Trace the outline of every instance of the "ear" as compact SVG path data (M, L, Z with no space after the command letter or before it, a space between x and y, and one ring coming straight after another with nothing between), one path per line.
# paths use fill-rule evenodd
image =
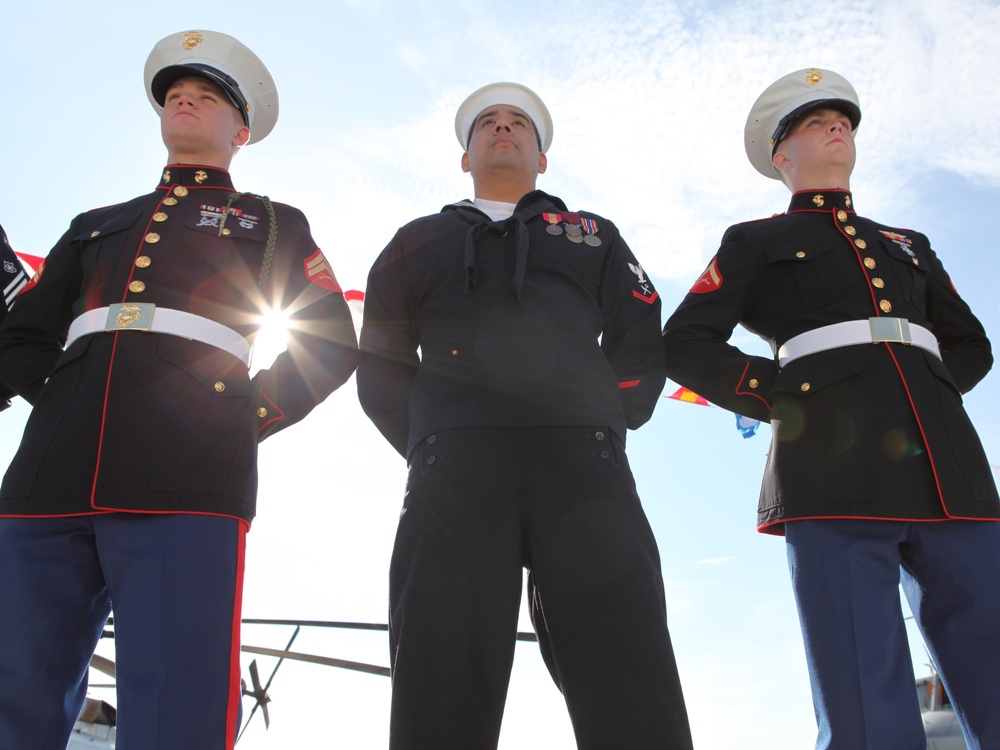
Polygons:
M464 152L461 159L461 166L463 172L468 173L471 171L468 152Z
M545 153L539 153L538 165L537 174L544 174L547 168L547 157Z
M776 151L772 158L772 164L779 172L787 172L792 167L792 163L788 157L781 151Z
M232 140L232 147L239 148L245 146L250 137L250 130L245 126L241 126L237 131Z

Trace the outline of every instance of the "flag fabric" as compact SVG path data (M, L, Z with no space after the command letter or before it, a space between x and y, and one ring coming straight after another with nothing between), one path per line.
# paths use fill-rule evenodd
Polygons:
M760 421L755 419L736 414L736 425L743 438L749 438L754 436L760 424Z
M697 405L708 406L712 406L707 400L684 386L678 388L674 393L664 397L676 400ZM736 422L736 426L743 438L749 438L755 435L760 425L760 421L755 419L735 414Z
M360 335L363 317L364 292L359 290L344 290L344 297L350 310L357 335Z
M709 402L689 389L681 387L671 395L667 397L669 398L698 405L709 406Z

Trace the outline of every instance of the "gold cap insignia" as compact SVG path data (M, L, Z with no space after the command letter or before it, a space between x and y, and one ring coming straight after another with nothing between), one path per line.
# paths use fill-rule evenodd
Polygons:
M815 86L823 79L823 73L819 69L811 68L806 71L806 81L808 85Z
M201 33L196 31L185 32L182 45L185 50L191 50L203 41L203 37Z

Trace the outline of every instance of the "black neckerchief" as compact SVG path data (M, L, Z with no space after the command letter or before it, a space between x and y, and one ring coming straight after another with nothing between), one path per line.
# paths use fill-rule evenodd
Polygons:
M445 206L442 211L457 210L471 225L466 237L464 254L466 273L466 294L475 290L477 272L476 257L476 247L480 238L489 232L503 237L510 231L515 232L515 267L512 282L516 297L519 302L523 287L529 248L529 241L526 223L541 214L554 208L558 208L564 211L568 210L563 202L558 198L536 189L522 197L511 216L499 221L493 221L471 202L467 200Z

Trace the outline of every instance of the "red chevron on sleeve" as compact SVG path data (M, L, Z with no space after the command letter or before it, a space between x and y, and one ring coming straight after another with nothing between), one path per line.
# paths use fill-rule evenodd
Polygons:
M330 265L323 255L321 250L317 249L316 252L304 261L304 267L307 278L312 282L327 290L338 293L342 293L342 289L337 280Z
M722 286L723 278L718 268L717 258L713 258L710 264L689 291L696 294L707 293L718 290Z

